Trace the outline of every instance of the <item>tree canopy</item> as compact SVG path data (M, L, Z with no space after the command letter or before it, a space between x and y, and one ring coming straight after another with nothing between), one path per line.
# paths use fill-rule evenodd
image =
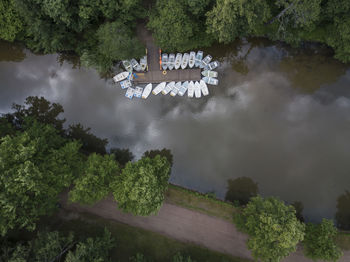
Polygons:
M0 1L0 39L3 39L10 42L14 41L18 33L23 29L23 25L22 20L19 15L16 9L14 2L14 0L4 0Z
M171 168L169 163L165 157L157 156L153 158L144 157L135 163L129 162L127 163L121 174L111 186L115 199L118 203L118 207L124 211L129 212L135 215L147 216L156 213L160 208L164 199L164 193L168 186L168 181L170 174L170 170Z

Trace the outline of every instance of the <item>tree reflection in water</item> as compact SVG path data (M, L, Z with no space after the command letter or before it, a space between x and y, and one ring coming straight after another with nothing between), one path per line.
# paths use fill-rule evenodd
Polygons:
M346 230L350 230L350 192L346 190L344 194L340 195L337 200L337 211L335 216L336 218L337 223L337 227Z
M254 182L251 178L245 177L240 177L233 180L231 179L227 180L228 185L225 200L230 202L237 203L240 205L246 205L249 201L251 197L257 196L258 190L258 184Z

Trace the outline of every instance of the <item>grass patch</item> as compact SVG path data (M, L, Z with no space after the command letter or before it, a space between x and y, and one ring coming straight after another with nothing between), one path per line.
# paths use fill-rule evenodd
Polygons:
M226 255L189 243L184 243L167 237L157 233L134 227L128 225L89 214L76 214L76 212L74 217L69 211L64 217L72 216L69 220L56 218L51 220L50 230L58 230L65 233L72 232L78 237L86 238L87 237L101 236L105 227L111 232L116 241L116 247L112 250L111 255L112 261L130 261L129 258L139 252L143 254L150 260L155 262L160 261L172 261L172 257L178 252L188 255L198 262L210 261L227 262L247 262L251 260Z
M336 238L336 242L342 250L350 250L350 233L346 232L339 231L337 236Z
M232 218L233 218L233 214L237 212L237 209L231 204L227 202L218 199L209 194L204 194L188 189L181 187L175 185L169 184L169 188L165 195L166 195L166 202L172 204L197 211L208 215L213 216L224 219L228 221L233 223Z

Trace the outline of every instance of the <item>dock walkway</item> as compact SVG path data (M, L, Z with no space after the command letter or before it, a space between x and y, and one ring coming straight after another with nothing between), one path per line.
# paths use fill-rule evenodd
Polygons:
M135 83L149 83L172 82L170 81L180 82L193 80L194 81L199 81L201 78L201 70L196 68L197 69L191 69L167 70L165 75L161 69L160 71L159 56L159 48L155 44L151 32L144 29L138 29L138 34L142 42L147 46L147 52L148 72L136 73L137 77L134 80Z

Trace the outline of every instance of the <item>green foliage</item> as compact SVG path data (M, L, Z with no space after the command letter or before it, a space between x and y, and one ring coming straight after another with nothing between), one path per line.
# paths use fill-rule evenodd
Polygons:
M23 28L23 24L21 19L17 11L13 0L4 0L0 1L0 39L3 39L7 41L11 41L11 42L15 40L16 36Z
M251 179L247 177L240 177L238 178L233 180L229 179L227 182L228 184L227 191L225 196L225 200L234 203L236 200L238 203L238 205L246 205L249 201L251 197L255 197L257 195L258 191L258 184L256 183Z
M337 226L342 229L346 230L350 230L350 193L349 191L345 191L345 193L339 196L337 200L337 211L335 217L337 222Z
M182 255L181 253L176 253L176 254L173 258L173 262L195 262L195 260L192 260L190 256L187 257Z
M133 213L135 215L147 216L156 213L160 208L164 199L164 193L168 186L168 181L170 174L170 165L166 158L159 155L153 158L142 158L138 161L134 163L127 163L121 174L111 186L115 198L118 203L118 207L124 211Z
M110 192L110 183L115 180L120 171L117 163L114 159L113 155L108 155L102 156L94 153L89 156L84 168L81 176L77 178L74 182L74 188L70 191L69 195L69 199L74 202L79 202L83 204L93 204L101 200L107 196Z
M156 150L151 150L144 152L143 157L155 158L158 154L159 155L166 158L172 167L173 163L173 156L170 149L163 148L162 150L154 149Z
M113 154L115 158L115 160L122 166L120 167L124 167L126 164L134 159L134 155L133 154L129 149L125 148L124 149L118 148L113 148L111 149L110 150L110 154Z
M81 162L79 152L80 145L76 142L71 142L67 143L57 132L51 125L45 125L35 122L26 131L13 137L7 136L1 139L0 150L0 206L2 211L0 214L0 231L3 236L8 230L16 228L25 228L29 230L34 230L39 217L46 214L50 214L55 208L58 199L58 195L64 188L69 186L79 170Z
M337 234L337 230L333 224L332 220L323 219L321 224L316 224L308 223L306 226L306 231L305 238L303 242L305 256L306 256L314 260L318 260L319 259L325 261L335 261L339 260L342 255L340 248L335 244L335 238Z
M292 252L296 251L296 246L298 242L303 240L305 225L299 222L296 217L294 208L291 206L287 206L281 201L272 197L264 199L258 196L251 199L251 200L238 218L239 224L249 236L248 247L252 252L253 257L262 261L277 262L286 257Z
M268 4L264 1L256 0L252 1L242 0L217 0L214 8L207 14L208 20L207 18L208 32L216 36L217 41L227 43L235 40L237 37L248 36L257 32L258 26L261 26L270 16L270 10Z
M147 262L147 261L146 257L142 254L141 253L137 253L136 255L130 258L130 261L133 262Z

